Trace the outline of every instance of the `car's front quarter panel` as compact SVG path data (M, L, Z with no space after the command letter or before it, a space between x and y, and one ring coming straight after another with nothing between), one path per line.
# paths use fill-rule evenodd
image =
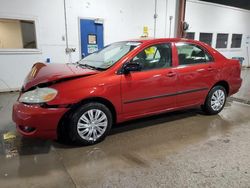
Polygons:
M107 100L113 104L118 115L121 111L120 87L120 80L121 76L116 74L112 74L108 75L107 74L103 75L94 75L90 76L67 81L50 86L58 91L58 93L55 99L47 103L49 105L71 105L76 104L84 100L93 98L97 97L102 98Z

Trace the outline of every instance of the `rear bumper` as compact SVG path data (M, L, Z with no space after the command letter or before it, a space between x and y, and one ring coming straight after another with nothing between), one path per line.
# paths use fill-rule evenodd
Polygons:
M230 88L229 96L234 94L238 92L242 84L242 79L240 78L238 79L234 79L236 80L231 81Z
M66 108L43 108L38 105L27 105L22 103L16 102L13 107L12 120L16 123L17 129L19 133L26 137L33 137L49 139L56 139L57 137L57 127L61 118L68 109ZM28 128L30 129L26 131L25 127Z

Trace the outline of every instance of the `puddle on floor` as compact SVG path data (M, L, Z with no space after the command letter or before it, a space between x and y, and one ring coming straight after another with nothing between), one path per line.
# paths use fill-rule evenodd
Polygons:
M6 158L10 158L14 157L18 155L18 151L17 147L16 136L15 132L4 132L0 134L1 138L0 139L0 154L4 155Z

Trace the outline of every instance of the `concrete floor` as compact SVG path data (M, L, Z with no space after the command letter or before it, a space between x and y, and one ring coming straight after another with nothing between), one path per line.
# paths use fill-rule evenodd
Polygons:
M10 93L0 94L0 187L94 187L169 187L250 187L250 105L244 104L250 101L250 70L243 70L242 75L244 81L240 92L228 100L225 108L219 115L211 116L205 116L198 110L190 110L170 113L121 124L112 129L110 136L103 142L94 146L78 147L63 145L53 141L45 141L37 139L24 139L16 133L14 125L11 119L11 107L17 97L17 93Z

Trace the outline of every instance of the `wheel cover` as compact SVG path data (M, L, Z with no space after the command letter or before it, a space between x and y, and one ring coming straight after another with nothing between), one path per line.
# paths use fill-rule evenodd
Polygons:
M90 141L95 141L103 135L107 128L108 124L108 120L106 114L102 111L98 109L93 109L86 111L79 119L77 125L77 130L80 137L85 140Z
M216 90L213 94L211 98L211 107L214 111L218 111L221 110L224 105L226 96L225 95L224 91L220 89L218 90Z

